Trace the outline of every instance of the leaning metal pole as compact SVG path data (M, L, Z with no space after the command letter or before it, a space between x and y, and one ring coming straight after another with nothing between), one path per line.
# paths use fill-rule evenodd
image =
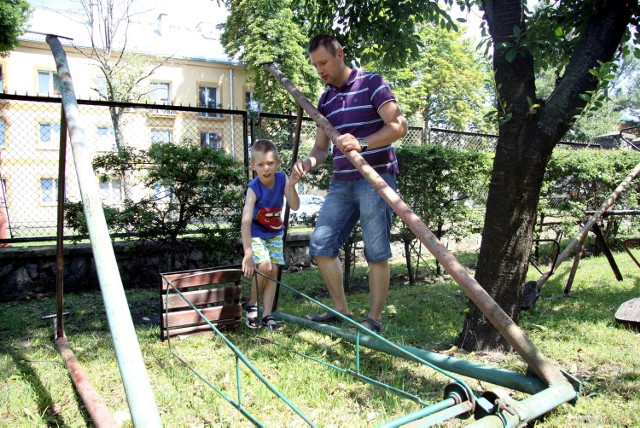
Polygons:
M444 267L470 298L525 361L537 376L546 383L550 385L568 383L564 376L533 344L524 333L470 274L466 270L408 206L386 183L368 163L355 150L344 154L381 196ZM285 88L304 109L317 124L335 142L340 134L329 122L273 63L269 63L264 66Z
M137 427L161 427L161 422L142 356L124 291L102 207L98 186L91 164L91 155L81 125L81 118L65 53L58 38L52 35L47 35L46 40L50 46L56 63L64 112L68 125L71 144L77 176L89 233L94 259L117 360L122 378L133 423Z
M601 206L590 218L584 225L577 235L572 240L557 258L552 268L547 271L537 280L536 285L538 291L549 278L560 264L565 260L576 245L584 240L590 230L599 220L602 215L612 206L613 206L617 198L625 189L631 181L640 171L640 162L617 187L607 200L604 201Z

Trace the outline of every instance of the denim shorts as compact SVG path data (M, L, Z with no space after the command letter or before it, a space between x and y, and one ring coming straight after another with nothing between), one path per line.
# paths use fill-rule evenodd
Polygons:
M361 224L365 258L370 263L382 262L392 257L390 241L390 232L393 211L368 181L362 178L351 180L332 180L328 194L322 206L313 232L310 239L309 252L311 256L320 256L337 257L340 249L359 220ZM381 176L393 190L397 190L395 175L384 172Z

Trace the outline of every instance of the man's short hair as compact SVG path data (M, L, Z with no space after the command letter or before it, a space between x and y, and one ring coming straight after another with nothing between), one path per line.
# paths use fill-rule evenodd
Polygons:
M264 153L273 152L277 159L278 156L278 150L275 144L269 140L263 139L259 139L252 144L251 149L251 155L252 159L255 153Z
M343 48L342 47L334 35L327 34L319 34L312 38L309 44L308 49L309 54L322 46L323 47L334 56L335 56L338 50Z

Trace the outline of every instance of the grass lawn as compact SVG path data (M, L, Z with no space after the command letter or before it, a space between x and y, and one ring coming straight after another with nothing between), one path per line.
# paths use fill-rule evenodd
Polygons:
M626 253L614 253L625 280L617 282L604 256L582 259L570 297L555 297L563 292L571 260L566 261L544 286L541 297L531 311L522 312L520 325L535 345L556 365L582 381L582 392L575 406L564 404L535 424L542 427L571 426L640 426L640 333L616 322L613 315L622 302L640 296L640 271ZM309 418L322 427L373 427L413 411L419 407L412 401L387 392L299 355L303 353L338 367L355 368L354 345L288 322L283 332L250 331L241 325L224 332L258 370ZM1 304L0 339L0 426L92 426L52 340L52 325L40 317L56 312L55 296L26 302ZM209 426L244 427L253 425L230 404L173 357L166 342L159 341L159 305L157 284L151 289L126 291L146 367L164 426ZM478 353L469 355L453 347L463 322L467 297L453 281L421 281L413 287L406 282L404 265L393 266L393 283L384 316L386 337L395 342L447 354L459 358L523 373L526 368L517 354ZM133 426L127 415L129 411L104 311L100 292L65 295L65 310L71 312L64 326L69 342L95 389L125 426ZM361 347L360 372L415 395L428 402L439 402L448 378L430 368ZM237 400L236 359L217 336L208 333L171 340L171 347L223 393ZM266 389L244 365L239 371L243 406L266 426L304 426L304 421ZM283 282L325 303L329 301L316 269L283 274ZM354 290L347 296L357 320L365 316L368 305L365 268L356 269ZM279 310L295 315L322 312L320 308L281 287ZM492 384L462 377L476 393L495 388ZM445 426L463 426L469 420L449 420ZM529 279L538 279L539 273L531 267ZM473 257L462 258L464 264L472 265ZM527 395L514 392L516 399Z

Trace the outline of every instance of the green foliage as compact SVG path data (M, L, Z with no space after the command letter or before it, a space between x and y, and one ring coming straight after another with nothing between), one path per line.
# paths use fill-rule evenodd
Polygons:
M434 1L410 0L399 2L356 0L346 2L340 1L297 0L293 2L297 12L296 17L309 37L319 33L334 33L345 49L349 58L366 63L373 61L380 61L387 66L399 66L409 59L414 59L419 56L422 43L415 26L431 23L448 30L453 30L457 27L441 5L451 5L455 1L449 0L442 2Z
M585 219L584 210L598 210L601 206L640 161L640 153L629 150L579 150L557 149L550 160L545 177L539 207L541 212L571 219L572 224L576 219L581 220ZM617 199L613 209L636 209L640 198L640 183L635 179L626 188ZM625 233L638 227L639 222L635 217L627 218L622 222L620 217L610 217L604 220L608 223L607 229L613 232ZM624 226L625 230L619 230L619 226Z
M416 215L440 238L447 235L457 239L469 236L471 232L481 224L483 211L474 208L474 204L481 200L487 187L492 159L488 153L455 149L433 145L424 146L403 146L396 149L401 172L397 179L399 194ZM403 222L399 225L402 236L408 236L412 239L416 239Z
M206 237L222 242L230 234L238 234L243 200L243 192L246 179L243 166L223 152L195 145L154 144L146 151L124 150L117 154L111 154L96 158L93 165L103 179L124 170L144 166L149 168L141 181L146 189L153 189L154 194L144 197L137 201L128 200L121 206L105 208L105 216L112 232L133 233L139 238L176 245L178 237L189 231L197 231ZM69 206L66 217L69 225L83 234L87 232L80 204Z
M221 36L221 42L230 56L236 57L245 64L246 71L255 85L254 96L266 111L277 113L291 113L296 111L296 103L263 66L266 63L276 62L279 68L301 92L311 99L315 98L319 87L319 82L308 60L306 49L308 38L295 21L292 1L275 2L267 0L255 1L249 0L227 1L230 12L227 22L222 25L224 31Z
M417 58L398 67L385 67L380 59L366 65L366 69L375 70L381 73L393 88L401 110L407 115L420 118L425 126L431 126L462 130L475 129L487 130L487 125L483 123L483 117L489 108L488 100L493 98L485 83L489 77L489 64L477 54L471 42L459 32L438 27L432 24L426 24L417 27L421 47Z
M17 45L17 39L24 31L24 27L30 15L30 4L25 0L3 0L0 4L0 57L7 56Z

